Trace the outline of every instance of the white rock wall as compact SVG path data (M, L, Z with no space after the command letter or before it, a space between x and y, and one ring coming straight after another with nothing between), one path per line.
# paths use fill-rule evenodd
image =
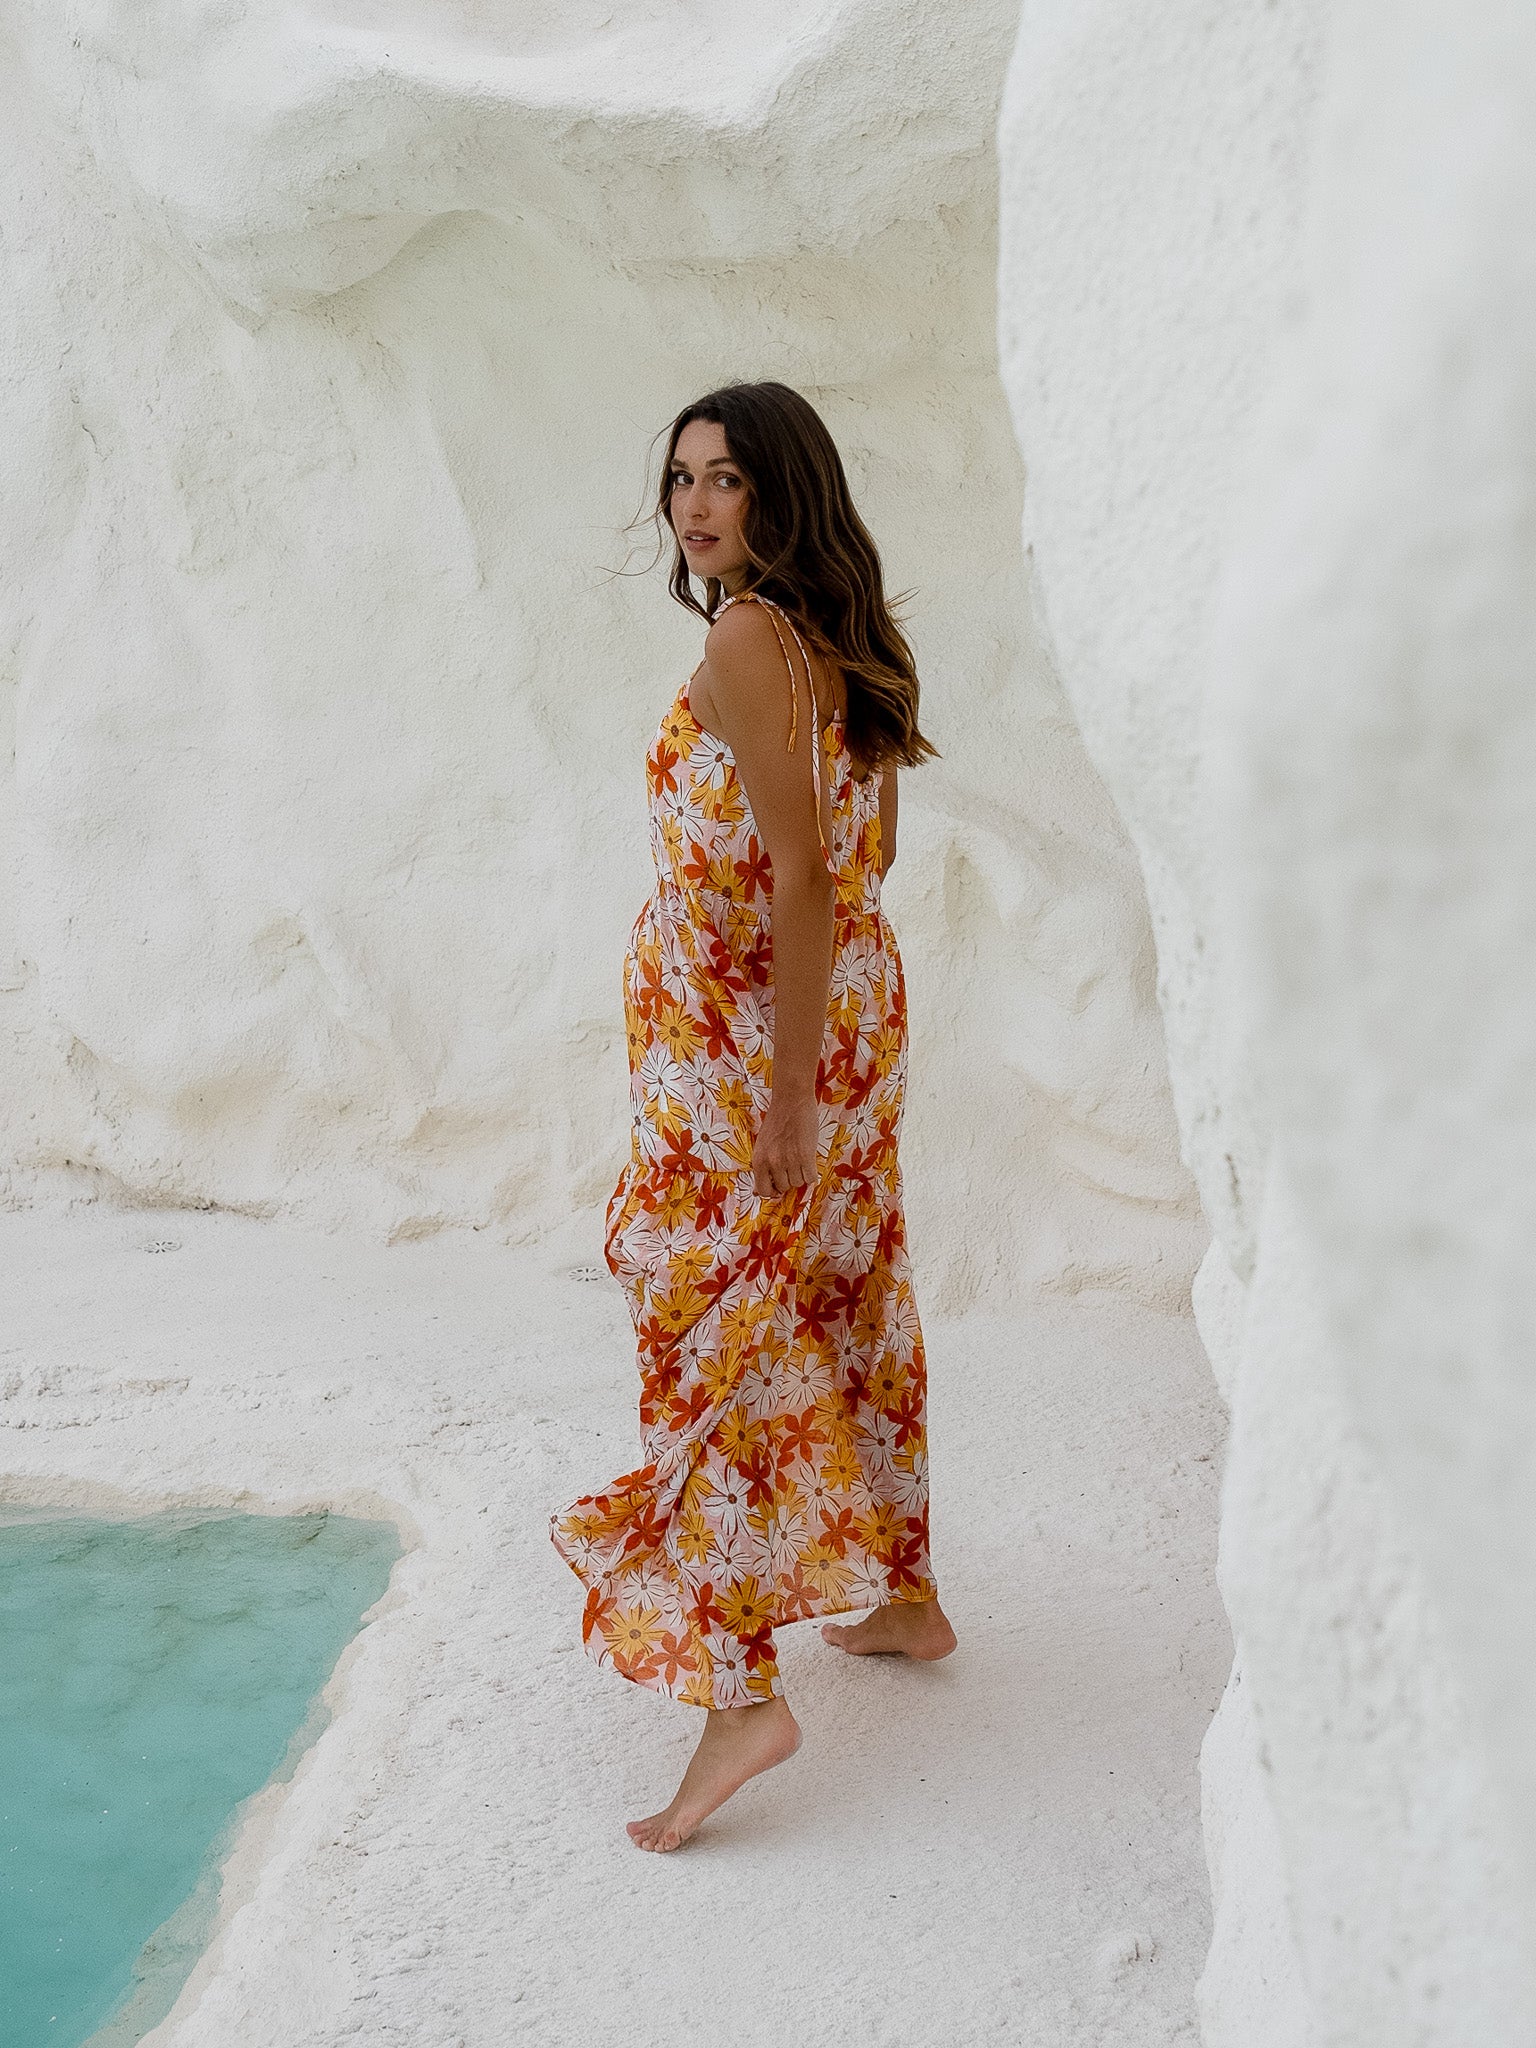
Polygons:
M953 15L895 0L725 18L675 0L627 10L335 5L284 12L11 3L0 17L5 248L0 706L16 755L0 800L0 1105L10 1201L95 1193L354 1223L397 1238L460 1223L584 1244L623 1149L618 954L646 883L639 754L697 639L654 580L613 579L648 437L697 388L731 374L781 374L823 402L912 612L942 764L909 777L891 905L910 967L916 1040L907 1174L914 1238L937 1301L1108 1284L1177 1305L1200 1237L1166 1114L1163 1023L1184 1150L1217 1237L1195 1290L1202 1331L1235 1416L1221 1569L1240 1656L1204 1760L1217 1929L1202 2004L1217 2048L1519 2042L1536 2032L1528 1931L1536 1898L1528 1253L1536 1179L1531 954L1536 386L1536 26L1523 0L1169 0L1028 0L1005 101L1001 303L1004 377L1028 477L1019 555L1019 474L993 361L993 107L1014 24L1011 0ZM1056 689L1058 666L1122 831Z
M591 1254L626 1132L619 959L647 881L641 754L699 639L654 578L615 579L650 437L697 390L731 375L782 375L823 403L911 612L941 764L904 779L902 851L887 897L908 961L915 1035L907 1175L913 1242L933 1301L1109 1285L1176 1307L1205 1237L1174 1138L1137 867L1041 652L1020 546L1018 462L994 365L994 111L1014 26L1014 0L985 0L955 22L902 0L782 8L759 21L665 0L634 8L379 4L209 10L12 0L1 16L5 234L13 290L4 345L3 669L17 724L0 960L9 1199L98 1192L359 1225L396 1238L463 1223Z
M1001 308L1004 371L1026 467L1026 521L1052 644L1093 754L1134 836L1147 878L1184 1147L1218 1237L1195 1289L1201 1328L1234 1411L1220 1574L1238 1640L1238 1667L1205 1750L1207 1833L1217 1912L1202 2015L1211 2048L1517 2043L1536 2038L1532 1551L1531 1227L1536 1186L1536 927L1531 916L1536 748L1529 669L1536 625L1536 16L1515 0L1342 0L1163 8L1028 0L1004 105Z

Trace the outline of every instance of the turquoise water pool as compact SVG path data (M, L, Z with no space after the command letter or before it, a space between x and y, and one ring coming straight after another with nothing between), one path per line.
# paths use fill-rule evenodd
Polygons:
M122 1522L32 1517L0 1523L0 2048L124 2048L165 2015L206 1938L217 1904L217 1868L236 1807L281 1770L290 1769L323 1724L315 1699L366 1610L383 1594L400 1547L394 1525L325 1514L309 1516L168 1516Z

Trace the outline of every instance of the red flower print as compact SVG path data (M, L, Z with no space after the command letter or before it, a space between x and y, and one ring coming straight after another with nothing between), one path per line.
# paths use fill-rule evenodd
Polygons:
M688 1610L688 1620L700 1635L707 1635L723 1625L725 1617L714 1596L713 1583L705 1583L698 1590Z
M586 1586L581 1638L600 1665L668 1696L708 1708L769 1698L779 1689L772 1631L782 1623L883 1598L928 1598L935 1592L928 1559L924 1354L906 1263L897 1150L906 1068L906 1002L899 951L880 907L876 792L856 784L840 727L824 735L836 884L827 1025L816 1079L821 1169L808 1209L795 1197L748 1200L751 1145L771 1100L773 1053L772 869L728 750L697 726L683 687L655 735L645 763L656 888L633 922L620 979L632 1118L624 1170L605 1210L604 1261L626 1294L640 1365L639 1409L646 1462L552 1518L554 1543Z

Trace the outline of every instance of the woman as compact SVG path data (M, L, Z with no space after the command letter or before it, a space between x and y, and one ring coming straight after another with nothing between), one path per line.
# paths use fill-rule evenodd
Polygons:
M702 663L665 714L646 759L656 888L635 923L624 968L633 1122L632 1153L607 1209L606 1261L628 1296L639 1347L644 1465L553 1517L554 1543L588 1588L582 1636L601 1666L709 1712L699 1744L670 1806L627 1829L642 1849L672 1850L747 1779L792 1755L801 1738L776 1670L775 1626L873 1606L864 1622L821 1630L839 1650L937 1659L955 1647L928 1561L924 1351L907 1265L897 1147L906 1065L905 982L879 890L896 848L896 770L935 753L917 729L918 684L909 649L884 599L879 556L853 505L837 450L814 408L785 385L763 382L722 388L684 409L670 431L657 514L674 539L673 596L710 622Z

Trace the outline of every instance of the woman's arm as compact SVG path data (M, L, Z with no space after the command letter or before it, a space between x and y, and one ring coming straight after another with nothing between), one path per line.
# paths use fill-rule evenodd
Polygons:
M693 694L716 731L730 746L771 864L773 881L771 921L775 1016L772 1097L755 1145L752 1168L756 1193L769 1196L800 1185L815 1177L818 1134L815 1085L827 1015L831 968L835 886L820 850L809 747L817 742L815 709L803 671L794 678L798 704L796 750L788 751L791 680L773 623L759 605L732 606L711 628Z
M898 793L897 786L898 769L894 763L882 770L878 802L879 808L881 857L879 874L882 883L895 857L897 840Z

